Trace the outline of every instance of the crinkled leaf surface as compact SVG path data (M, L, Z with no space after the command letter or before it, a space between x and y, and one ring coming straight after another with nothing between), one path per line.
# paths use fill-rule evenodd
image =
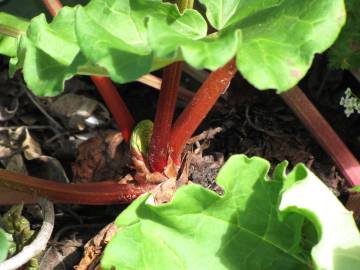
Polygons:
M226 64L235 54L241 43L241 30L229 31L220 31L207 36L205 35L207 30L204 23L200 19L198 23L194 20L187 21L187 16L192 11L187 11L179 20L172 22L162 20L150 19L148 23L148 36L150 47L154 50L154 55L162 59L172 59L181 58L194 67L199 69L206 68L214 70ZM199 22L200 22L203 29L200 33L195 31L199 29ZM186 24L186 27L178 27L180 21L185 21L182 26ZM195 16L199 17L200 15Z
M302 1L294 0L199 0L205 5L207 18L214 28L218 30L216 38L211 39L211 44L198 39L189 41L182 32L168 22L168 27L157 25L153 26L149 22L149 37L152 47L156 53L164 54L164 51L170 51L170 46L182 50L183 58L190 64L196 67L214 69L218 68L236 54L237 65L243 76L259 89L266 89L273 88L281 92L288 90L292 87L304 76L311 64L315 53L324 51L333 43L345 21L345 10L343 0L306 0ZM218 57L222 52L223 58ZM174 39L172 42L167 40Z
M359 232L353 218L352 212L348 211L344 207L331 192L314 174L307 170L305 166L299 165L287 178L288 183L284 190L281 201L280 210L287 212L296 212L310 219L315 225L319 235L321 235L320 241L313 249L311 253L317 269L332 269L351 270L360 268L360 237Z
M243 76L259 89L275 88L280 92L290 89L304 76L308 69L316 52L322 52L333 43L345 21L345 12L343 0L305 0L301 1L295 0L255 0L251 1L241 0L237 1L201 0L207 7L209 18L214 27L220 27L229 31L241 28L243 38L242 43L237 52L237 65Z
M39 15L32 20L27 30L26 36L21 37L17 60L13 62L12 72L23 66L24 77L27 84L37 95L54 95L60 92L64 87L64 82L75 74L79 66L86 63L86 59L81 55L75 34L74 24L75 18L75 9L66 7L65 6L50 24L48 24L44 15Z
M201 38L206 36L207 29L206 22L202 16L195 10L186 10L182 16L175 5L156 0L126 0L122 1L106 0L94 0L84 8L77 9L76 31L81 49L90 61L94 64L99 65L107 69L112 79L119 82L126 82L134 80L140 76L148 73L151 69L160 67L158 61L163 62L164 59L158 59L154 56L165 56L166 61L170 57L170 62L179 58L174 51L174 47L166 43L173 42L169 36L166 40L161 41L166 47L171 47L170 52L159 54L153 51L154 48L149 45L148 38L162 33L164 29L158 28L148 36L147 25L147 20L157 22L157 25L165 25L170 24L183 34L177 44ZM171 28L166 34L171 34ZM191 45L198 49L195 43ZM163 63L169 63L169 60Z
M359 256L360 241L359 234L350 212L345 209L322 183L302 165L297 166L287 177L285 173L286 163L280 164L275 171L271 182L266 176L270 167L268 162L259 158L248 158L242 155L235 155L228 160L217 177L217 181L224 189L224 196L220 196L197 185L190 185L179 189L171 203L156 207L147 203L147 197L140 198L121 214L116 221L119 231L106 248L102 263L104 269L166 269L316 269L356 269L360 267ZM317 241L316 230L321 241L312 249ZM283 211L279 210L279 200Z
M0 227L0 262L6 259L8 252L9 244L4 231Z

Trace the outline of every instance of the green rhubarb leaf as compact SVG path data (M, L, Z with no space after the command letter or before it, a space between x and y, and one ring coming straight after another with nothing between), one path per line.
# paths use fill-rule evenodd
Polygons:
M106 248L102 262L103 269L235 269L318 269L337 270L358 269L360 265L359 255L360 241L359 233L350 212L346 210L325 185L302 165L297 166L290 174L286 175L287 162L280 164L275 170L271 181L267 176L270 166L268 162L260 158L248 158L243 155L235 155L228 160L217 177L217 182L224 190L224 196L219 196L213 192L193 184L180 188L171 202L160 206L151 205L148 195L137 200L117 218L118 232Z
M6 235L3 229L0 228L0 262L6 259L7 257L9 245Z
M305 75L311 64L315 53L322 52L332 45L337 37L345 21L345 12L343 0L255 0L251 1L239 0L199 0L206 8L207 19L218 32L214 33L208 37L193 37L184 29L193 29L196 25L186 22L186 28L180 27L171 21L159 20L154 22L150 19L148 24L150 44L156 56L163 57L176 55L180 52L180 56L191 65L197 68L207 68L213 70L217 69L236 55L238 68L246 79L259 89L267 89L272 88L277 89L279 93L291 89Z
M0 12L0 33L4 32L9 34L18 35L24 34L28 26L29 22L21 18L2 12ZM18 43L18 38L14 36L6 36L0 34L0 54L3 54L7 56L12 57L16 56L17 49Z
M282 182L276 179L268 182L266 175L270 167L268 162L259 158L248 158L242 155L232 156L224 166L217 177L218 184L223 187L226 195L220 196L213 192L194 184L179 189L172 202L158 207L147 204L147 198L143 197L139 199L120 215L116 221L119 231L106 248L102 264L103 269L159 269L299 269L308 269L310 265L310 254L304 255L301 246L301 234L304 218L296 214L291 214L281 221L278 217L277 205L279 193L282 187Z
M148 20L155 20L166 21L177 26L186 36L200 36L204 37L206 34L206 22L197 11L193 11L186 10L182 17L176 5L155 0L127 0L123 1L105 0L93 0L86 7L77 9L76 29L78 40L82 51L93 65L98 65L105 68L113 80L121 83L132 81L154 69L159 68L170 63L172 61L176 60L175 56L169 61L155 58L151 47L149 46L147 28L146 24ZM157 29L155 35L161 33L162 29ZM171 56L176 53L170 52Z
M63 90L65 81L75 75L79 66L86 64L86 59L83 57L77 44L74 27L75 14L75 10L71 8L65 7L60 12L49 25L43 14L36 17L32 20L25 35L21 37L17 58L12 60L11 74L12 73L23 66L24 78L29 88L33 90L35 94L50 96L58 94Z
M292 183L284 191L281 200L280 209L287 213L298 213L310 219L315 226L320 238L319 242L313 249L311 253L316 269L325 269L329 270L333 269L350 270L360 268L360 237L358 229L353 218L353 214L344 207L324 184L312 173L303 165L298 165L289 175L286 180Z
M345 12L343 0L307 0L303 1L293 0L287 0L283 1L254 1L257 2L273 2L273 7L262 8L250 14L245 18L231 21L230 29L240 27L243 32L243 43L237 55L237 65L243 76L260 89L275 88L280 93L291 88L305 75L311 64L315 53L320 53L326 50L336 39L345 21Z
M347 18L346 24L341 32L341 33L334 45L329 49L330 61L331 66L335 68L352 69L360 69L360 11L359 7L360 1L358 0L346 0Z
M251 1L237 0L199 0L206 6L208 19L215 28L229 31L242 30L242 42L237 52L237 65L243 76L259 89L266 89L273 88L281 92L288 90L296 84L306 73L311 64L315 53L322 52L332 45L345 21L345 10L343 0L307 0L303 1L293 0L257 0Z
M214 70L226 64L235 54L241 41L241 30L229 31L222 31L206 36L207 30L206 22L193 10L186 10L183 16L177 20L172 22L151 18L148 23L149 42L151 47L154 51L155 56L161 59L177 59L181 58L194 67L199 69L206 68ZM194 14L190 20L190 14Z
M76 73L109 75L114 81L122 83L132 81L145 74L175 61L184 60L194 67L215 70L235 56L238 68L246 79L259 89L276 88L279 93L290 89L303 77L310 66L315 53L322 52L332 44L338 35L345 21L345 10L343 0L256 0L251 1L239 0L199 0L206 8L206 19L202 17L198 11L187 9L181 14L176 5L158 0L92 0L84 7L64 8L52 23L48 24L43 14L32 20L26 35L22 36L18 45L17 56L11 60L11 72L23 67L25 79L29 87L38 94L55 95L63 89L64 81L70 78ZM216 31L208 35L207 19Z

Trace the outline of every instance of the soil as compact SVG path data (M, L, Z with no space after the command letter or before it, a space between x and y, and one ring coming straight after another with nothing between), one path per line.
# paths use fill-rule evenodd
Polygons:
M317 174L333 191L336 195L346 199L347 192L344 180L330 159L281 99L274 91L257 91L238 75L228 90L220 100L220 109L212 111L199 128L197 134L210 128L221 127L222 131L210 140L206 140L192 146L193 151L203 153L192 161L190 168L190 180L220 192L214 181L218 171L224 161L233 154L243 153L249 156L261 156L270 161L273 166L284 160L289 160L289 169L299 162L303 162ZM21 155L24 166L18 161L12 168L23 170L31 175L59 181L73 181L75 176L72 169L79 160L79 145L89 137L105 138L104 134L117 129L102 104L90 113L97 122L91 125L76 117L70 117L55 113L49 109L57 98L38 98L37 102L50 114L50 118L45 116L28 96L19 86L23 83L20 75L11 81L7 76L7 59L1 58L0 63L1 70L0 75L0 158L3 168L9 165L9 160L16 155ZM356 92L360 92L360 84L347 71L327 69L326 57L320 56L315 60L311 70L301 83L302 88L356 156L360 159L360 115L354 115L347 119L339 104L340 98L349 85ZM57 205L55 231L46 254L57 257L59 261L56 269L69 269L81 260L83 249L83 245L103 227L114 219L125 206L97 206ZM158 91L139 83L134 83L117 87L137 121L154 118ZM87 77L77 77L67 82L64 94L74 94L89 98L101 104L102 100ZM18 138L17 143L13 144L10 152L3 149L5 139L15 140L9 134L7 127L20 126L28 126L30 137L37 143L28 143L24 149L23 139ZM93 175L99 175L99 166L106 170L109 165L105 158L99 157L86 165L86 174L89 179ZM35 144L41 148L41 155L55 159L60 163L42 158L27 158L24 150L33 149ZM193 91L200 84L187 75L183 75L183 86ZM115 171L112 164L111 177L123 177L128 168ZM35 226L39 221L29 208L25 213ZM177 105L177 115L185 107L184 102L179 101ZM109 143L104 146L105 152L109 149Z

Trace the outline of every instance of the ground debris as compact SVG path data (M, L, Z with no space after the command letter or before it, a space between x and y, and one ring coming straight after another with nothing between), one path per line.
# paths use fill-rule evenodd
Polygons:
M94 182L104 180L111 180L122 179L127 173L130 162L130 156L128 147L123 143L123 138L120 132L110 130L102 131L92 138L79 145L79 155L72 167L75 182Z

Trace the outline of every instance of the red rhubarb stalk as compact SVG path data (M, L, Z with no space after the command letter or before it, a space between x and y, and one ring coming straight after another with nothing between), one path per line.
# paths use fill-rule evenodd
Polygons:
M120 130L125 141L128 143L130 139L132 130L134 126L135 122L125 103L117 91L116 87L109 78L105 77L95 76L91 76L91 78L108 107L112 114L116 123Z
M230 62L210 74L187 106L176 121L172 129L170 137L170 141L171 157L178 165L180 161L180 156L186 143L190 138L205 117L212 108L218 99L227 89L237 70L235 60L231 60Z
M165 67L163 74L163 79L159 96L151 141L149 148L148 161L152 170L155 171L162 172L164 167L166 166L169 153L169 141L173 119L179 87L181 76L182 64L181 62L177 62Z
M295 88L281 95L282 98L316 139L317 141L333 160L347 181L350 186L360 185L360 164L329 124L302 91L299 87L295 87Z
M91 76L91 78L108 107L117 125L122 133L124 140L128 143L130 139L132 129L133 129L135 122L125 103L119 94L116 88L110 79L106 77ZM56 16L59 11L63 6L59 0L43 0L44 5L45 5L52 16Z
M58 0L43 0L43 2L49 12L52 16L56 16L59 11L63 6L61 2Z
M134 185L136 184L119 184L114 181L105 181L96 183L72 184L60 183L29 176L25 176L14 172L4 170L0 170L0 186L38 196L45 197L52 201L57 203L76 204L102 205L109 204L130 203L142 194L150 191L156 186L148 184Z

